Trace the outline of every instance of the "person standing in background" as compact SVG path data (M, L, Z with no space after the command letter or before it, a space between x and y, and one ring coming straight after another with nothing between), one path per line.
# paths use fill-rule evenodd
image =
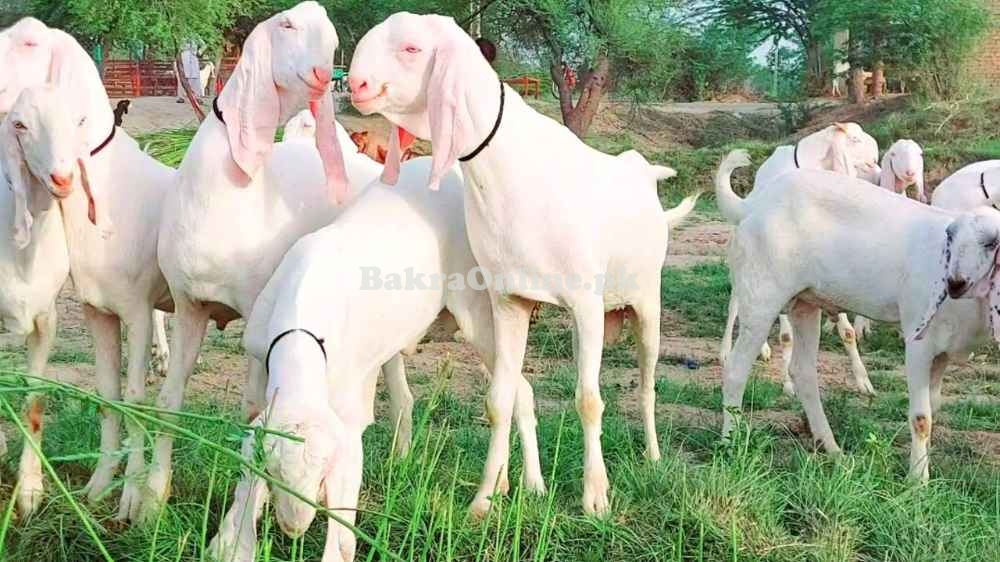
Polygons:
M175 71L177 75L178 82L177 89L177 103L185 103L187 102L181 80L186 80L192 90L198 96L203 95L204 90L201 84L200 66L195 45L190 41L186 41L182 49L180 55L180 69L175 62Z

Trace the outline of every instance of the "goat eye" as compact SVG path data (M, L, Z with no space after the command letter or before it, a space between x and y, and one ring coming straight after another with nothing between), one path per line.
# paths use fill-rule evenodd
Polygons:
M23 123L19 121L15 121L14 126L15 129L19 131L25 131L28 129L27 128Z
M421 50L421 49L415 46L410 45L410 46L405 46L404 51L411 54L416 54L422 51Z
M32 40L29 40L24 42L24 46L29 48L33 47L37 47L38 43Z
M280 23L280 27L284 29L288 29L291 30L295 29L295 27L293 23L289 20L284 20Z
M78 124L79 127L83 127L85 125L87 117L84 117L82 118L81 118Z

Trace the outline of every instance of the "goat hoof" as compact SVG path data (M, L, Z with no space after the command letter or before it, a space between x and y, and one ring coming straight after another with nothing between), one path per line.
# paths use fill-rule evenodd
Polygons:
M608 498L609 485L606 474L600 474L588 479L585 476L583 500L583 509L586 514L590 515L603 516L608 514L610 505Z
M796 394L794 385L791 380L786 380L783 385L783 391L786 396L791 397L795 397Z
M114 474L113 468L106 468L99 465L84 488L83 490L87 495L88 500L91 504L95 504L102 500L107 493L111 485Z
M139 519L142 503L141 491L138 485L127 480L123 489L116 518L119 521L136 521Z
M23 477L20 481L16 502L19 516L23 518L27 518L37 511L44 496L44 488L42 479L40 475L37 477Z
M541 475L523 475L523 485L525 489L534 494L541 496L545 495L547 492L546 486Z
M469 511L469 515L473 520L480 521L485 520L488 515L491 505L489 498L477 498L470 504Z
M770 361L772 356L772 352L771 348L768 343L765 342L762 346L759 355L762 360L766 362Z

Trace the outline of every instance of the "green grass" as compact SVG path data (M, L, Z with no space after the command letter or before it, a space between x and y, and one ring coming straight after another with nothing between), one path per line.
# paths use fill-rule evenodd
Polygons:
M689 268L664 268L661 277L661 302L664 309L680 316L683 321L683 331L685 336L721 338L725 326L730 289L729 272L728 267L721 262L697 265Z
M810 452L775 428L742 431L727 448L700 429L665 423L660 426L665 458L655 465L642 459L642 435L637 424L619 415L605 416L603 443L613 488L613 517L605 520L583 516L579 507L582 438L575 413L567 409L542 412L537 430L550 495L533 498L515 485L510 497L500 500L487 522L468 521L464 509L474 492L488 437L488 428L471 420L481 408L444 390L417 402L418 431L411 456L401 460L390 457L391 429L382 419L365 434L365 485L358 526L402 560L848 560L953 561L998 559L1000 548L995 538L1000 527L1000 475L993 469L940 462L931 485L913 489L899 477L904 458L893 444L893 432L875 428L841 462ZM121 527L110 520L114 506L109 502L88 511L100 542L114 560L200 560L240 474L239 464L202 444L181 439L175 455L174 494L157 527ZM4 525L6 560L59 561L101 560L99 549L66 499L51 492L36 517ZM53 415L43 447L52 465L71 491L80 489L94 459L73 456L93 449L96 438L96 410L76 406L73 399L53 400ZM267 512L260 533L262 560L319 560L326 526L318 523L298 542L283 537ZM204 438L237 450L239 433L219 422L189 419L182 425ZM715 390L667 386L662 392L687 394L684 401L715 409ZM755 382L747 396L761 396L760 408L781 403L780 388ZM196 413L235 420L236 415L204 402L191 405ZM357 560L389 559L362 542ZM514 484L521 466L515 445L511 473ZM8 468L19 451L15 444L4 460ZM2 498L8 498L10 480L5 480Z

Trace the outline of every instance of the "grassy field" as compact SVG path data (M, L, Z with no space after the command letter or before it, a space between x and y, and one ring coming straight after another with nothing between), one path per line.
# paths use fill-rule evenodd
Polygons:
M523 493L518 484L520 447L512 447L512 490L482 522L465 517L485 458L489 430L483 415L484 382L461 344L425 343L408 364L417 401L415 442L408 458L391 457L392 428L383 414L365 436L365 471L359 515L359 560L568 561L940 561L1000 560L1000 374L995 346L980 350L969 364L951 367L946 376L944 409L935 419L931 483L920 487L907 482L906 385L901 373L902 347L897 330L883 325L860 347L879 396L863 399L846 386L847 363L834 336L824 335L820 364L825 406L844 455L834 458L814 450L799 402L782 394L776 359L769 365L760 362L747 392L745 423L729 445L720 443L720 369L716 357L729 291L728 271L714 245L695 264L663 269L663 342L657 380L657 410L663 461L645 462L637 399L638 370L629 340L607 348L601 389L606 402L603 445L612 484L612 515L604 519L584 516L581 509L582 435L573 403L575 377L568 317L554 308L544 307L530 335L526 373L536 390L541 456L549 492L544 498ZM243 468L237 454L245 429L239 422L238 395L244 367L238 322L226 332L210 331L179 427L171 501L154 526L125 526L113 520L119 489L97 506L87 505L81 491L96 461L99 404L91 395L61 384L44 387L49 395L43 451L65 494L47 477L47 497L38 514L21 521L9 508L22 441L11 418L3 421L10 450L0 458L0 559L12 561L201 561ZM88 388L93 370L90 343L67 301L51 369L62 379ZM320 520L300 541L284 538L269 515L262 520L258 560L285 561L320 560L326 523ZM705 180L725 146L675 149L655 157L676 167L681 175L662 196L671 202ZM25 393L22 348L0 353L0 406L3 419L20 408ZM710 199L700 204L695 218L672 237L684 252L705 229L725 233ZM151 150L165 156L176 148L165 134ZM938 154L964 154L969 148L941 143ZM895 123L877 125L908 131L906 117ZM765 154L770 145L753 140L754 153ZM627 146L627 137L598 141ZM150 433L167 429L146 419ZM385 396L380 393L377 414L385 413ZM149 404L160 381L152 381Z

